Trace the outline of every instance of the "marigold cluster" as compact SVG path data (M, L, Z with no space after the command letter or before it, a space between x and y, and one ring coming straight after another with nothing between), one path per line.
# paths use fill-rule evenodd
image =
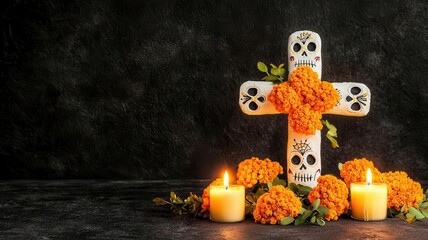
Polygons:
M272 187L268 192L259 197L257 201L256 208L253 215L255 222L259 222L263 224L276 224L282 219L289 216L296 217L300 212L302 205L300 200L290 189L286 188L281 185L277 185Z
M295 109L292 110L289 115L289 126L294 129L301 129L299 130L303 132L301 133L310 134L314 134L317 129L321 130L323 126L321 120L322 116L320 112L311 110L309 105L305 104L299 108Z
M206 188L204 190L202 196L202 200L201 211L202 213L208 211L209 211L210 203L210 187L213 186L220 186L224 184L223 181L223 179L219 178L217 178L217 179L210 183L210 185Z
M346 184L349 189L351 183L360 182L366 182L366 175L368 168L370 168L372 173L372 181L375 182L381 182L381 177L380 179L381 174L379 170L375 168L373 162L365 158L359 159L355 158L354 160L345 162L342 166L342 168L340 172L340 176L342 177Z
M348 199L349 191L345 183L341 180L332 175L323 175L318 178L318 185L309 193L308 198L312 204L316 199L320 198L320 205L326 206L329 210L329 213L325 217L326 220L337 220L340 215L347 211L349 207L349 203Z
M279 174L283 174L283 169L281 165L277 162L273 162L268 158L261 160L256 157L252 157L251 159L247 159L239 163L237 173L237 181L236 179L237 184L242 185L247 188L251 188L259 182L265 184L269 182L272 182L275 177Z
M409 207L414 206L412 207L418 208L418 201L423 200L424 196L420 183L413 181L405 172L400 171L381 173L382 182L387 184L388 188L388 197L387 207L396 209L399 212L402 206L406 205L405 213L409 212L408 211Z
M331 83L319 80L317 73L313 71L311 67L305 66L301 66L292 72L288 81L274 86L268 97L269 101L274 104L276 110L285 113L289 113L291 121L290 122L290 126L298 133L309 135L313 135L317 129L322 130L321 114L327 111L335 106L339 99L339 95Z

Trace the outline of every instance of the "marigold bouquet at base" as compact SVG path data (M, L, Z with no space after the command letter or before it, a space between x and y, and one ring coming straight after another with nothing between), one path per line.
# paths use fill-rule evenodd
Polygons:
M388 188L387 201L388 213L389 217L396 217L404 220L410 223L421 219L428 218L428 202L427 198L428 194L428 190L424 193L420 183L413 180L404 172L400 171L382 173L375 167L373 162L364 158L360 159L355 159L339 165L340 175L345 181L348 187L352 182L366 182L365 173L369 167L373 173L373 182L386 183Z
M243 160L238 166L235 183L246 187L246 215L253 218L256 223L287 225L314 224L322 226L328 221L338 220L341 215L349 215L350 208L349 183L365 181L365 173L369 167L374 173L373 181L388 184L388 199L389 217L397 217L410 223L428 217L428 203L427 199L428 191L424 194L420 184L410 179L405 172L392 172L382 173L374 166L373 162L366 159L355 159L339 165L341 179L331 175L321 175L318 179L318 185L313 188L292 183L288 184L277 176L283 173L283 168L278 162L272 161L268 158L261 160L256 157ZM152 200L158 205L168 205L174 214L185 214L201 218L209 218L210 200L209 192L210 186L223 186L223 180L219 178L212 181L210 185L203 190L202 196L191 193L184 201L173 192L170 193L170 198L166 200L158 197Z

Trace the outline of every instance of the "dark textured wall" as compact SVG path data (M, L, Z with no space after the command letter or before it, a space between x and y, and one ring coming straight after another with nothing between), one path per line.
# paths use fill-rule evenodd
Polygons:
M372 91L371 111L366 117L358 118L328 115L323 116L338 127L340 148L332 149L324 137L322 145L323 173L338 174L337 163L358 157L372 159L381 171L404 170L417 180L427 179L428 149L428 14L427 1L239 1L156 0L140 1L56 1L6 0L1 2L1 50L0 125L0 177L5 178L204 178L217 176L226 165L233 168L242 160L251 156L268 157L285 165L287 116L246 116L238 107L239 87L244 81L260 79L263 75L255 69L257 61L277 63L287 62L287 37L296 30L311 30L320 34L323 42L323 79L333 82L354 81L365 83Z

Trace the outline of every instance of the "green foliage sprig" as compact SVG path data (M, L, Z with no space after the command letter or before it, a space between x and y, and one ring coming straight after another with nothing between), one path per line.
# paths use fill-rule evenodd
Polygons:
M328 128L328 132L327 132L326 136L330 141L333 148L337 148L339 147L336 137L337 139L337 128L332 124L327 121L329 120L321 120L322 124L326 126Z
M283 82L286 71L283 67L285 63L281 63L278 67L275 65L271 63L270 66L271 66L271 70L269 72L268 68L265 63L261 62L258 62L257 65L258 70L267 74L266 76L262 78L262 80L276 82Z
M170 197L169 201L158 197L152 200L157 205L169 205L171 210L173 213L178 215L189 214L193 215L195 217L199 217L206 218L209 216L208 211L207 211L203 213L201 212L202 198L196 195L197 194L190 193L188 197L184 200L177 196L175 192L170 192Z
M393 208L389 208L388 211L388 216L391 217L396 217L405 221L409 223L412 223L418 220L421 220L425 218L428 218L428 188L424 195L424 199L418 202L418 207L416 208L412 206L410 207L409 208L407 213L405 213L406 208L406 204L404 204L400 210L401 211L397 211L397 210Z

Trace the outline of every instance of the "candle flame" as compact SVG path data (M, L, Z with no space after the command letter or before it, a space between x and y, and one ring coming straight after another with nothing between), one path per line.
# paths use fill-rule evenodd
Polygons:
M224 185L226 189L228 189L229 183L229 178L228 173L229 172L225 171L224 178Z
M368 186L369 185L372 184L372 174L370 168L368 168L366 177L367 181Z

